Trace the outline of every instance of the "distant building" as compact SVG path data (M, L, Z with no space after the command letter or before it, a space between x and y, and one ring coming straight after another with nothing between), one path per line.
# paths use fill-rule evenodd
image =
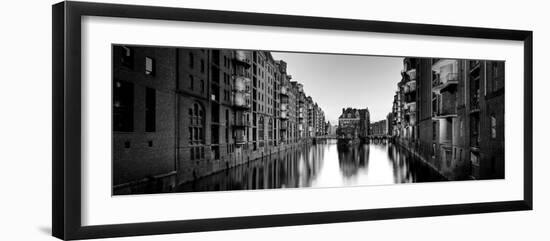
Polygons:
M368 109L343 108L342 113L339 118L338 128L336 133L339 138L354 139L366 138L369 133L370 118L370 114Z
M328 129L327 134L331 136L336 136L336 134L338 127L337 125L331 125L329 121L328 125Z
M376 122L375 122L370 125L371 127L371 132L370 136L373 137L384 137L386 136L388 132L387 125L387 121L385 120L381 120Z

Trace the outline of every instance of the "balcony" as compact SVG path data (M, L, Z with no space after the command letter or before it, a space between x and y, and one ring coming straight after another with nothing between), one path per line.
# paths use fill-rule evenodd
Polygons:
M287 86L281 86L280 91L280 95L283 96L287 96L290 94L288 93L289 91Z
M475 71L473 70L479 69L480 65L480 61L478 60L472 60L474 61L469 61L469 65L470 71Z
M282 120L280 126L280 130L282 131L286 131L287 129L287 122L286 120Z
M433 86L432 90L437 93L440 93L445 91L449 91L458 85L458 73L448 73L433 80Z
M298 113L298 117L299 119L303 119L304 118L304 114L302 113Z
M248 51L237 50L235 53L235 58L236 62L244 65L248 67L251 65L250 54Z
M244 92L248 91L247 88L247 86L249 86L251 82L251 79L247 77L241 76L236 76L235 79L233 87L233 91Z
M286 111L281 111L280 118L285 120L288 119L288 112Z
M241 134L239 134L235 135L234 141L235 139L235 144L241 146L245 144L246 144L246 136L243 131L243 133Z
M280 110L282 111L286 111L290 108L288 108L288 104L286 103L282 103L280 106Z
M416 90L416 82L412 82L404 86L404 92L405 94L414 93Z
M457 113L456 109L453 105L447 104L442 104L444 105L440 105L437 109L435 109L433 113L433 117L436 119L440 119L451 118L457 117Z
M411 69L407 71L406 72L409 77L410 82L411 81L415 81L416 79L416 69Z
M405 112L411 112L415 113L416 111L416 102L411 102L409 103L405 103L404 108L405 106Z
M248 121L245 117L244 115L237 115L237 116L234 123L233 122L233 127L239 129L243 129L251 125L249 123Z
M470 100L470 112L479 112L480 108L480 104L479 106L480 100L479 93L475 92L477 93L472 94Z
M239 109L250 109L250 94L241 92L234 92L233 94L232 103L233 107Z
M471 147L473 151L479 151L480 146L481 138L479 134L478 130L471 130L470 139L470 147Z
M413 113L409 115L409 124L412 125L416 125L416 122L417 120L415 112L411 112Z
M472 133L470 137L470 147L475 151L479 151L480 145L480 138L479 134L475 133Z

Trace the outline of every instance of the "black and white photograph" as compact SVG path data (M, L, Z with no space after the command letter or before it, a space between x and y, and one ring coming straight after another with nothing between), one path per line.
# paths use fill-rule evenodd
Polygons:
M406 56L381 56L240 49L230 49L112 44L112 195L256 190L296 188L332 188L358 186L436 182L474 181L505 178L505 117L505 61L498 60L437 58Z
M2 7L2 73L0 158L3 170L0 181L2 191L0 240L194 241L311 241L358 241L383 240L462 241L469 240L522 241L550 240L549 144L550 130L548 55L550 48L549 4L544 1L489 1L467 0L446 3L434 0L347 1L155 0L27 0L6 2Z

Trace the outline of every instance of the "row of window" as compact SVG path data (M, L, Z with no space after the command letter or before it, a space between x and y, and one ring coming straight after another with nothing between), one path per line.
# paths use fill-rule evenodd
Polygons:
M193 53L191 52L189 52L188 57L188 67L192 69L194 68L195 64L195 58ZM200 69L201 73L205 73L206 69L205 63L203 59L201 59L200 62Z
M478 115L472 115L470 118L470 129L471 145L475 146L479 146L480 130L480 121ZM497 139L497 119L495 114L491 114L489 119L490 123L489 135L491 139ZM432 139L436 141L437 133L439 133L438 125L438 121L433 121L432 126ZM463 120L460 120L459 131L459 135L462 137L464 133L464 125Z
M134 68L134 60L133 49L129 47L125 46L122 46L122 52L123 50L121 61L122 66L132 69ZM144 61L144 66L145 66L144 70L144 74L147 75L151 75L151 76L155 74L155 62L153 58L148 56L145 56Z
M113 131L130 132L134 131L134 84L129 82L118 80L113 81ZM145 114L144 118L145 122L145 132L156 132L156 89L146 87L145 96Z
M196 90L195 89L195 77L193 75L189 75L189 89L192 91ZM200 79L199 82L199 89L201 93L205 93L206 89L205 81L202 79Z

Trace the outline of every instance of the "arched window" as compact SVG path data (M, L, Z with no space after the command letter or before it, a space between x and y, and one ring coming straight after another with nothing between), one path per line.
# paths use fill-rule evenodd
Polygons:
M188 131L189 129L189 133L190 159L192 160L205 158L204 157L204 113L202 106L198 103L194 103L192 107L188 110L190 121Z

